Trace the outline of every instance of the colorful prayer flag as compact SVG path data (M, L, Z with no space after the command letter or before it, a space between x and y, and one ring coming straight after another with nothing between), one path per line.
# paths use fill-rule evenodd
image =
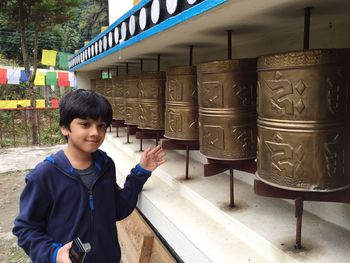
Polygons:
M68 87L70 86L68 72L58 72L58 86L63 87Z
M69 72L69 79L70 85L71 87L75 87L75 76L73 72Z
M56 61L57 51L53 50L47 50L43 49L42 52L42 59L41 63L44 65L54 66L56 65Z
M46 75L46 85L57 85L57 73L55 72L47 72Z
M59 52L58 55L58 67L61 69L66 69L70 68L68 66L68 62L69 58L73 55L68 53Z
M0 84L7 84L7 70L6 68L2 69L4 68L0 68Z
M46 76L45 72L37 72L35 77L34 84L34 85L41 86L39 85L44 86L45 84L45 74Z
M18 69L8 69L7 74L8 84L19 84L20 82L20 70Z
M20 81L23 82L28 82L29 81L26 75L25 70L21 70ZM30 77L32 74L32 70L30 70Z

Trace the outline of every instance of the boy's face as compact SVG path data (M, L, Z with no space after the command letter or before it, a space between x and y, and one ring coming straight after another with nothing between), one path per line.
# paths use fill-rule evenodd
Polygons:
M96 151L103 142L105 137L106 129L106 123L101 120L94 120L90 118L86 119L74 118L70 125L70 129L66 127L61 127L61 131L63 135L68 137L68 147L72 147L79 151L83 153L92 153Z

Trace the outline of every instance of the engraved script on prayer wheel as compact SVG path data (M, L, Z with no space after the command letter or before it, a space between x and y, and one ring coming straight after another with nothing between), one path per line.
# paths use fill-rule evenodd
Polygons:
M112 105L112 96L113 84L112 79L105 79L104 81L105 83L104 96L107 98L111 105Z
M159 130L164 130L164 126L165 90L165 72L145 72L140 75L139 89L140 109L139 124L138 128L142 129Z
M136 75L127 75L126 77L125 75L124 85L125 91L124 89L125 105L125 124L130 125L138 125L139 123L140 108L138 95L139 91L139 77Z
M105 80L103 79L96 79L95 86L95 91L103 95L105 95Z
M201 64L197 66L199 113L199 126L200 152L208 158L222 160L242 160L255 158L256 154L256 124L257 120L256 105L256 59L232 59L234 60L215 61Z
M263 181L274 186L290 190L325 192L330 192L350 187L350 89L350 49L321 49L319 50L307 50L262 56L258 58L258 160L257 176Z
M124 76L118 76L112 79L113 83L112 97L113 117L114 119L119 120L125 120L125 107L124 88Z
M195 66L183 66L181 67L175 67L168 69L167 73L166 96L165 125L165 133L164 137L177 140L199 140L198 129L198 107L197 84L197 75Z

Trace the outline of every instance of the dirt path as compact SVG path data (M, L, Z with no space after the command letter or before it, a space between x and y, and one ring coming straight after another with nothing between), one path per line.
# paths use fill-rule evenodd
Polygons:
M18 212L19 198L21 192L24 186L24 177L30 169L34 168L36 164L44 159L45 157L63 147L62 145L57 146L47 147L30 147L18 148L0 149L0 263L27 263L31 262L24 252L17 245L17 239L12 233L13 222Z

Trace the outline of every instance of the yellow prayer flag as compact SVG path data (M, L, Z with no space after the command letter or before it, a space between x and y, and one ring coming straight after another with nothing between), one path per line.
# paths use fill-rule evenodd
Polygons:
M85 46L91 41L84 41L84 46Z
M30 107L30 100L0 100L0 108L16 108L20 107L21 108L26 107ZM36 107L39 108L45 108L45 100L41 99L42 100L36 100Z
M101 28L101 32L102 32L108 28L107 26L102 26Z
M57 51L51 50L47 50L43 49L42 52L42 59L41 63L44 65L54 66L56 65L56 61Z
M79 52L79 50L74 50L74 52L75 54Z
M138 4L140 1L141 0L133 0L133 4L134 6Z
M45 85L45 79L46 73L44 72L37 72L35 77L34 84L35 85Z
M39 108L45 108L45 100L41 99L43 100L36 100L36 107Z

